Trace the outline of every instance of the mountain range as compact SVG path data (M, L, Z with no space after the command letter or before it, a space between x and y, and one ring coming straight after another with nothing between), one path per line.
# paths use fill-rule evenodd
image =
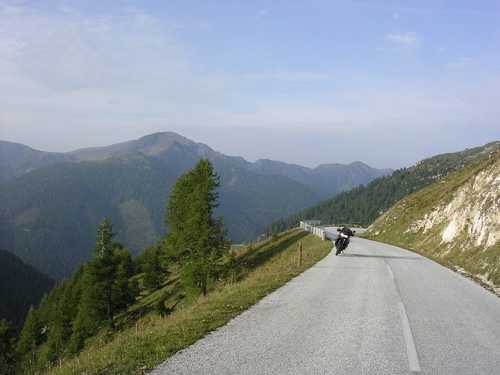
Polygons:
M0 141L0 247L7 248L24 260L56 279L70 274L78 264L90 257L97 223L107 216L113 221L118 239L135 253L155 242L164 232L164 207L170 191L177 178L202 158L210 159L221 178L219 214L224 217L230 239L237 242L252 239L272 222L338 193L369 182L375 178L392 173L389 169L376 169L360 162L348 164L327 164L311 168L270 160L247 161L241 157L224 155L201 143L197 143L175 133L168 132L149 135L139 139L103 147L81 149L67 153L51 153L35 150L24 145Z

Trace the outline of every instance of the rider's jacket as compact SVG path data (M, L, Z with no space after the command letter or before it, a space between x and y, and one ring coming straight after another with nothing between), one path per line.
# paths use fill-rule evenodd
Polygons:
M347 227L343 227L341 231L340 232L340 233L344 233L344 234L349 236L350 237L354 236L354 235L353 231L349 228Z

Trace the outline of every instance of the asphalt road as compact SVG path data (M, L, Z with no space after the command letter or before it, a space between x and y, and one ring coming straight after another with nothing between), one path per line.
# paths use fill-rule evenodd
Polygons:
M423 257L399 248L354 237L344 255L336 257L333 252L319 263L264 299L220 329L175 355L155 370L153 374L354 374L451 374L455 375L500 374L500 299L471 281Z

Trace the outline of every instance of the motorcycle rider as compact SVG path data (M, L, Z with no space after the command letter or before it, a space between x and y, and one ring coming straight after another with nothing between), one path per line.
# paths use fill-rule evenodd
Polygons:
M355 232L356 231L352 231L349 227L345 226L341 229L341 228L336 229L339 233L337 238L335 241L335 245L337 248L337 245L341 238L342 238L341 234L343 234L348 237L345 239L346 243L345 244L344 249L348 247L350 237L353 237Z

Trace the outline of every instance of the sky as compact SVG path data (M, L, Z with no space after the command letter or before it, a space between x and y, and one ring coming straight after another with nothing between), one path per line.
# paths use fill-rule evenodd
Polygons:
M310 166L326 163L361 160L375 167L403 167L434 154L458 150L500 139L500 1L486 1L384 1L380 0L324 1L225 1L221 0L143 1L0 1L0 139L22 143L45 151L67 151L83 147L105 145L137 138L154 132L174 131L227 154L242 156L250 160L268 158Z

